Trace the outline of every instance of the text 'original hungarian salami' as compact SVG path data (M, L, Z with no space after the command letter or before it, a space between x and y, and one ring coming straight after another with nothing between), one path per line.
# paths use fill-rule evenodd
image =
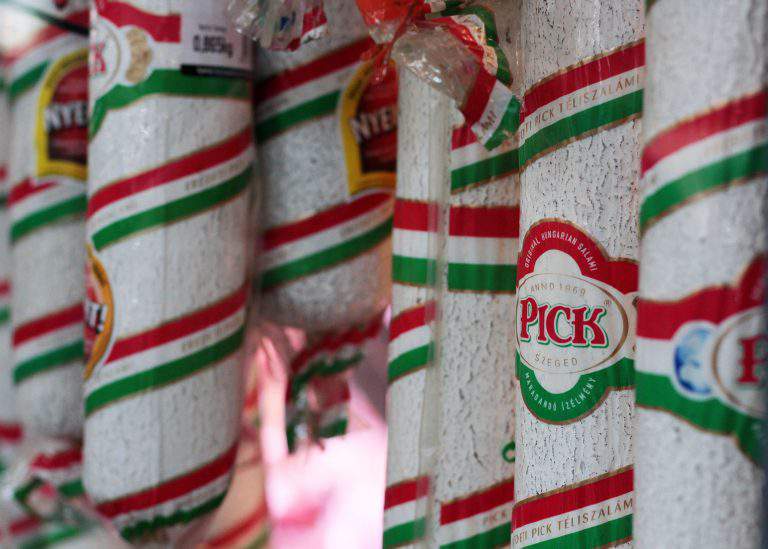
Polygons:
M636 0L598 4L575 0L548 7L532 1L523 4L523 40L525 44L525 86L520 137L522 245L518 260L518 296L516 319L518 399L516 403L517 472L515 480L516 506L513 516L512 541L515 547L537 546L538 542L593 547L628 543L632 536L632 438L638 242L636 206L644 57L642 3ZM570 520L601 505L613 509L588 520ZM563 40L552 40L551 28L567 28ZM586 485L604 486L607 496L599 497ZM559 499L554 494L573 493L572 497ZM612 511L620 502L621 512Z
M83 291L83 223L86 204L85 191L87 136L87 43L88 11L86 1L59 3L31 0L15 3L8 11L9 26L23 39L6 53L7 79L13 117L8 199L13 270L11 277L12 286L14 379L16 385L19 410L25 427L42 434L80 438L82 429L81 386L83 361L82 313Z
M726 1L714 5L701 1L658 0L648 4L648 93L645 99L640 222L643 235L638 328L635 539L639 546L659 546L674 540L677 547L726 546L759 546L762 530L761 496L763 477L764 432L767 328L765 314L765 207L768 164L768 127L767 116L768 54L764 46L768 27L768 6L758 1ZM717 48L709 48L717 36Z
M189 544L203 534L205 520L224 500L235 460L240 426L243 348L248 290L249 244L253 151L249 75L251 64L249 43L229 27L223 2L158 2L136 1L95 1L90 64L90 166L87 223L88 245L86 343L89 353L85 385L85 414L84 483L100 514L113 523L127 541L138 544Z

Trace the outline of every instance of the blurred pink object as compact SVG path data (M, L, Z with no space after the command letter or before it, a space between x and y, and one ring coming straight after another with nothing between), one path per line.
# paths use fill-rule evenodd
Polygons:
M322 447L303 448L292 455L288 454L285 434L284 405L286 386L286 362L304 340L300 331L284 330L282 336L273 337L273 329L267 328L272 342L266 345L257 361L263 365L262 412L262 447L267 470L267 496L272 522L271 549L297 548L318 549L332 548L361 549L381 547L386 448L386 429L383 419L357 384L352 383L349 432L346 436L325 440ZM366 346L366 364L355 375L364 377L367 390L383 394L386 388L386 377L383 369L386 362L386 338L378 338Z

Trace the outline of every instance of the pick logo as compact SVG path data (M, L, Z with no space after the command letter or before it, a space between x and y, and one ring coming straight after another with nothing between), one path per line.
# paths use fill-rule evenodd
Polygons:
M611 390L629 388L633 385L634 330L635 316L633 301L636 293L637 267L635 261L609 258L602 248L583 230L559 220L545 220L531 227L525 237L519 261L519 276L516 318L517 344L517 372L524 400L529 410L541 420L554 423L569 423L591 413L604 399Z

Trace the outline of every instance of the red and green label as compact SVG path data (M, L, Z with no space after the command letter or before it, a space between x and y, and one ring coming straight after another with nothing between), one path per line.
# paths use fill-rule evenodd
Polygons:
M633 303L637 287L637 267L635 261L609 258L600 245L585 232L569 223L553 219L539 222L531 227L525 237L518 263L519 280L516 316L517 340L517 374L526 407L538 418L548 423L568 423L592 413L610 391L631 388L634 384L634 339L635 311Z
M754 462L761 462L761 431L765 408L763 391L765 384L768 359L768 336L763 305L764 291L764 258L758 256L731 285L706 287L677 301L640 300L638 307L638 346L642 359L638 364L637 379L637 406L665 411L704 431L730 437L746 456Z

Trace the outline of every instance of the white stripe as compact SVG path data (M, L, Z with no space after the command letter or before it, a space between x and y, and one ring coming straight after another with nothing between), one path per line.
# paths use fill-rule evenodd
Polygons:
M58 204L79 196L84 196L86 192L85 183L73 179L72 178L56 178L64 181L48 188L28 196L22 200L11 205L10 210L11 219L12 223L18 222L26 217L50 206Z
M423 325L403 333L398 336L390 342L388 354L389 356L388 361L391 362L407 352L430 344L432 340L432 331L429 325Z
M428 231L419 231L395 228L393 230L393 254L406 257L425 258L435 258L437 254L437 241L438 237L437 233Z
M633 491L620 496L602 501L596 504L544 519L524 526L514 530L512 537L514 547L524 547L538 543L551 540L589 528L601 525L632 514ZM609 508L611 514L607 514Z
M439 526L438 535L439 543L442 544L463 540L478 534L487 532L506 523L510 523L514 501L509 501L490 510L470 517Z
M488 151L480 142L473 142L451 151L450 160L451 170L456 170L475 163L502 155L516 148L516 140L510 139L492 151Z
M448 262L453 263L488 265L514 265L516 262L519 242L517 238L492 238L457 236L451 236L448 240Z
M252 147L248 147L233 159L223 162L203 171L196 172L190 175L138 193L132 194L110 204L96 212L87 222L88 234L93 234L112 223L131 216L204 191L240 174L250 166L253 160L254 154Z
M257 124L271 117L307 102L343 88L360 63L355 63L328 74L295 87L290 88L274 96L259 103L256 107L254 118Z
M702 140L693 143L669 155L661 160L643 175L643 197L647 197L664 185L683 176L688 173L750 149L768 140L768 121L759 119L716 134Z
M371 230L385 222L392 214L394 201L390 199L385 201L372 210L363 213L347 221L297 240L284 244L265 252L260 256L261 268L265 271L325 250L336 245L342 244Z
M418 512L426 508L426 496L423 497L394 506L384 511L384 530L423 518L423 515L417 515Z
M75 342L83 339L83 328L82 323L78 322L62 328L28 340L14 347L13 351L14 363L17 365L29 359L36 357L49 351L55 350Z
M559 121L575 115L588 109L637 91L643 88L644 67L638 67L582 88L564 96L559 97L553 101L540 107L535 111L528 115L520 127L520 138L521 142L537 132ZM623 85L621 90L615 89L619 84ZM625 86L627 78L631 81Z
M675 345L672 341L647 338L637 336L636 341L636 346L637 352L635 366L638 372L672 377L674 366L674 353Z
M494 84L491 94L479 119L471 126L480 143L486 143L493 135L499 127L509 104L514 98L511 91L497 80Z
M217 343L225 339L235 333L244 325L246 312L244 305L233 314L216 323L182 338L127 356L114 362L105 363L102 367L97 368L93 375L85 382L84 391L86 396L101 387L118 380L192 354ZM105 355L109 357L111 347Z

